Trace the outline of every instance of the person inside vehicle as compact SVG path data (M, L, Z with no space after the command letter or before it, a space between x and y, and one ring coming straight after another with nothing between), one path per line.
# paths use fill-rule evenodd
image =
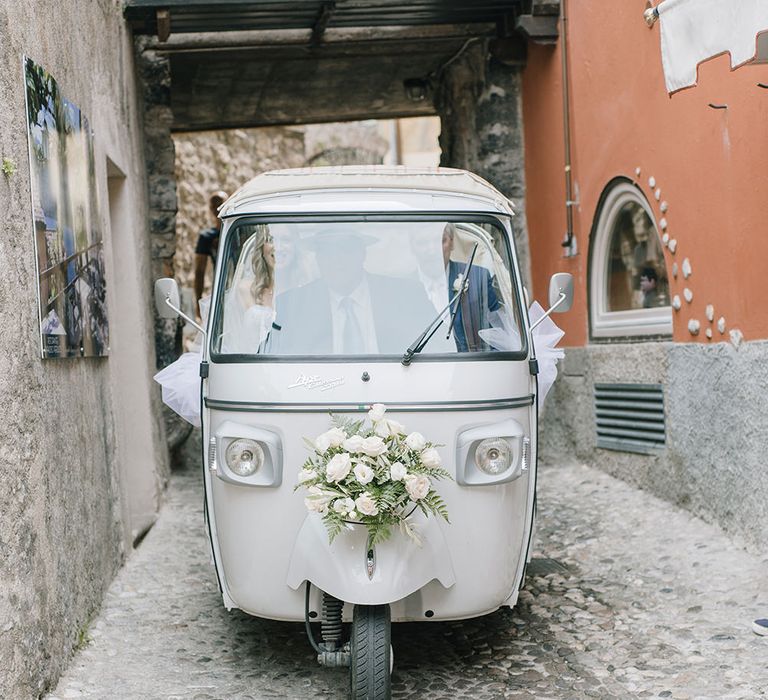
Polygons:
M458 305L453 330L458 352L475 352L488 350L488 346L479 335L479 331L490 327L489 313L499 310L501 305L489 270L473 262L469 275L469 287ZM466 263L460 263L450 259L457 233L455 224L447 223L443 233L443 250L447 252L447 265L446 270L449 294L452 296L457 291L463 279Z
M343 225L326 228L316 233L306 245L314 253L320 274L318 279L308 284L279 294L276 301L276 326L280 328L278 335L280 352L285 354L360 355L402 353L435 313L420 284L413 280L369 273L365 266L367 248L377 241L375 237L358 233Z
M264 224L256 224L253 235L246 244L251 251L248 271L228 292L225 304L223 336L221 342L223 352L236 353L256 353L269 336L275 316L274 308L275 270L275 244L268 225Z
M448 223L443 227L441 243L442 256L436 256L433 243L426 234L414 236L411 240L411 249L417 261L417 276L430 300L438 312L452 299L459 287L467 263L450 260L458 230L454 223ZM489 270L474 262L470 271L469 288L459 303L454 322L453 333L457 351L462 352L473 352L487 350L489 346L480 338L479 331L490 327L489 313L500 309L500 302Z

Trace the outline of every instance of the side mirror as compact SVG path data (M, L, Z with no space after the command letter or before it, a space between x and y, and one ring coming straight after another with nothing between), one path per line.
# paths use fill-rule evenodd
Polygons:
M565 312L571 309L573 298L573 276L569 273L556 273L550 278L549 297L549 309L532 324L530 330L533 331L542 321L553 313L558 312Z
M180 308L180 294L176 280L171 278L162 278L155 281L154 290L155 305L159 317L168 319L175 318L179 315L178 309Z
M154 292L156 309L160 318L170 319L180 317L199 331L205 335L206 331L196 321L185 314L180 307L180 295L177 283L173 278L162 278L155 281Z
M549 295L549 305L552 312L557 313L566 312L570 310L573 302L573 276L569 273L556 273L550 278Z

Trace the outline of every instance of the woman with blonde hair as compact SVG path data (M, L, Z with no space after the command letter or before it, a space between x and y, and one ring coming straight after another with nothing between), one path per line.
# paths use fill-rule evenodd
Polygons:
M264 350L263 344L267 342L275 316L274 305L275 270L275 245L268 224L256 224L252 235L245 244L242 259L245 264L250 260L250 266L244 266L241 273L236 270L234 279L225 303L222 342L221 348L223 353L244 353L253 354Z
M221 342L222 352L251 354L266 351L275 315L274 306L275 252L274 240L267 225L255 225L253 233L245 244L242 258L243 264L236 270L226 294L224 322L224 329ZM200 364L202 357L202 338L199 333L200 350L185 353L173 363L156 374L154 378L162 387L162 399L169 407L186 420L196 426L200 426ZM207 319L210 297L205 297L200 304L204 325Z

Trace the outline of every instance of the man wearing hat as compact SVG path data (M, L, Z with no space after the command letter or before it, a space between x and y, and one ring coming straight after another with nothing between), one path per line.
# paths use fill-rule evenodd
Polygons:
M320 230L306 244L314 252L321 278L302 287L287 291L277 296L275 328L272 335L273 353L304 355L345 355L402 354L434 315L433 309L420 284L413 280L371 274L365 270L366 249L378 239L355 231L356 224L340 224Z

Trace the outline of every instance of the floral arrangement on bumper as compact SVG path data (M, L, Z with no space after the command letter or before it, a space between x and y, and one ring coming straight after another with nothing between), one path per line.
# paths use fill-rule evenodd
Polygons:
M448 512L443 500L433 487L433 481L452 477L442 466L441 459L433 443L417 432L406 433L403 424L385 417L386 406L375 403L368 412L369 426L365 427L366 421L345 420L331 415L335 426L313 440L304 439L312 453L299 473L296 489L304 488L308 491L304 501L308 511L320 513L327 528L331 542L344 528L351 528L354 522L367 526L371 545L384 541L391 536L393 528L397 527L416 542L421 543L414 527L406 518L418 507L426 515L438 515L448 521Z

